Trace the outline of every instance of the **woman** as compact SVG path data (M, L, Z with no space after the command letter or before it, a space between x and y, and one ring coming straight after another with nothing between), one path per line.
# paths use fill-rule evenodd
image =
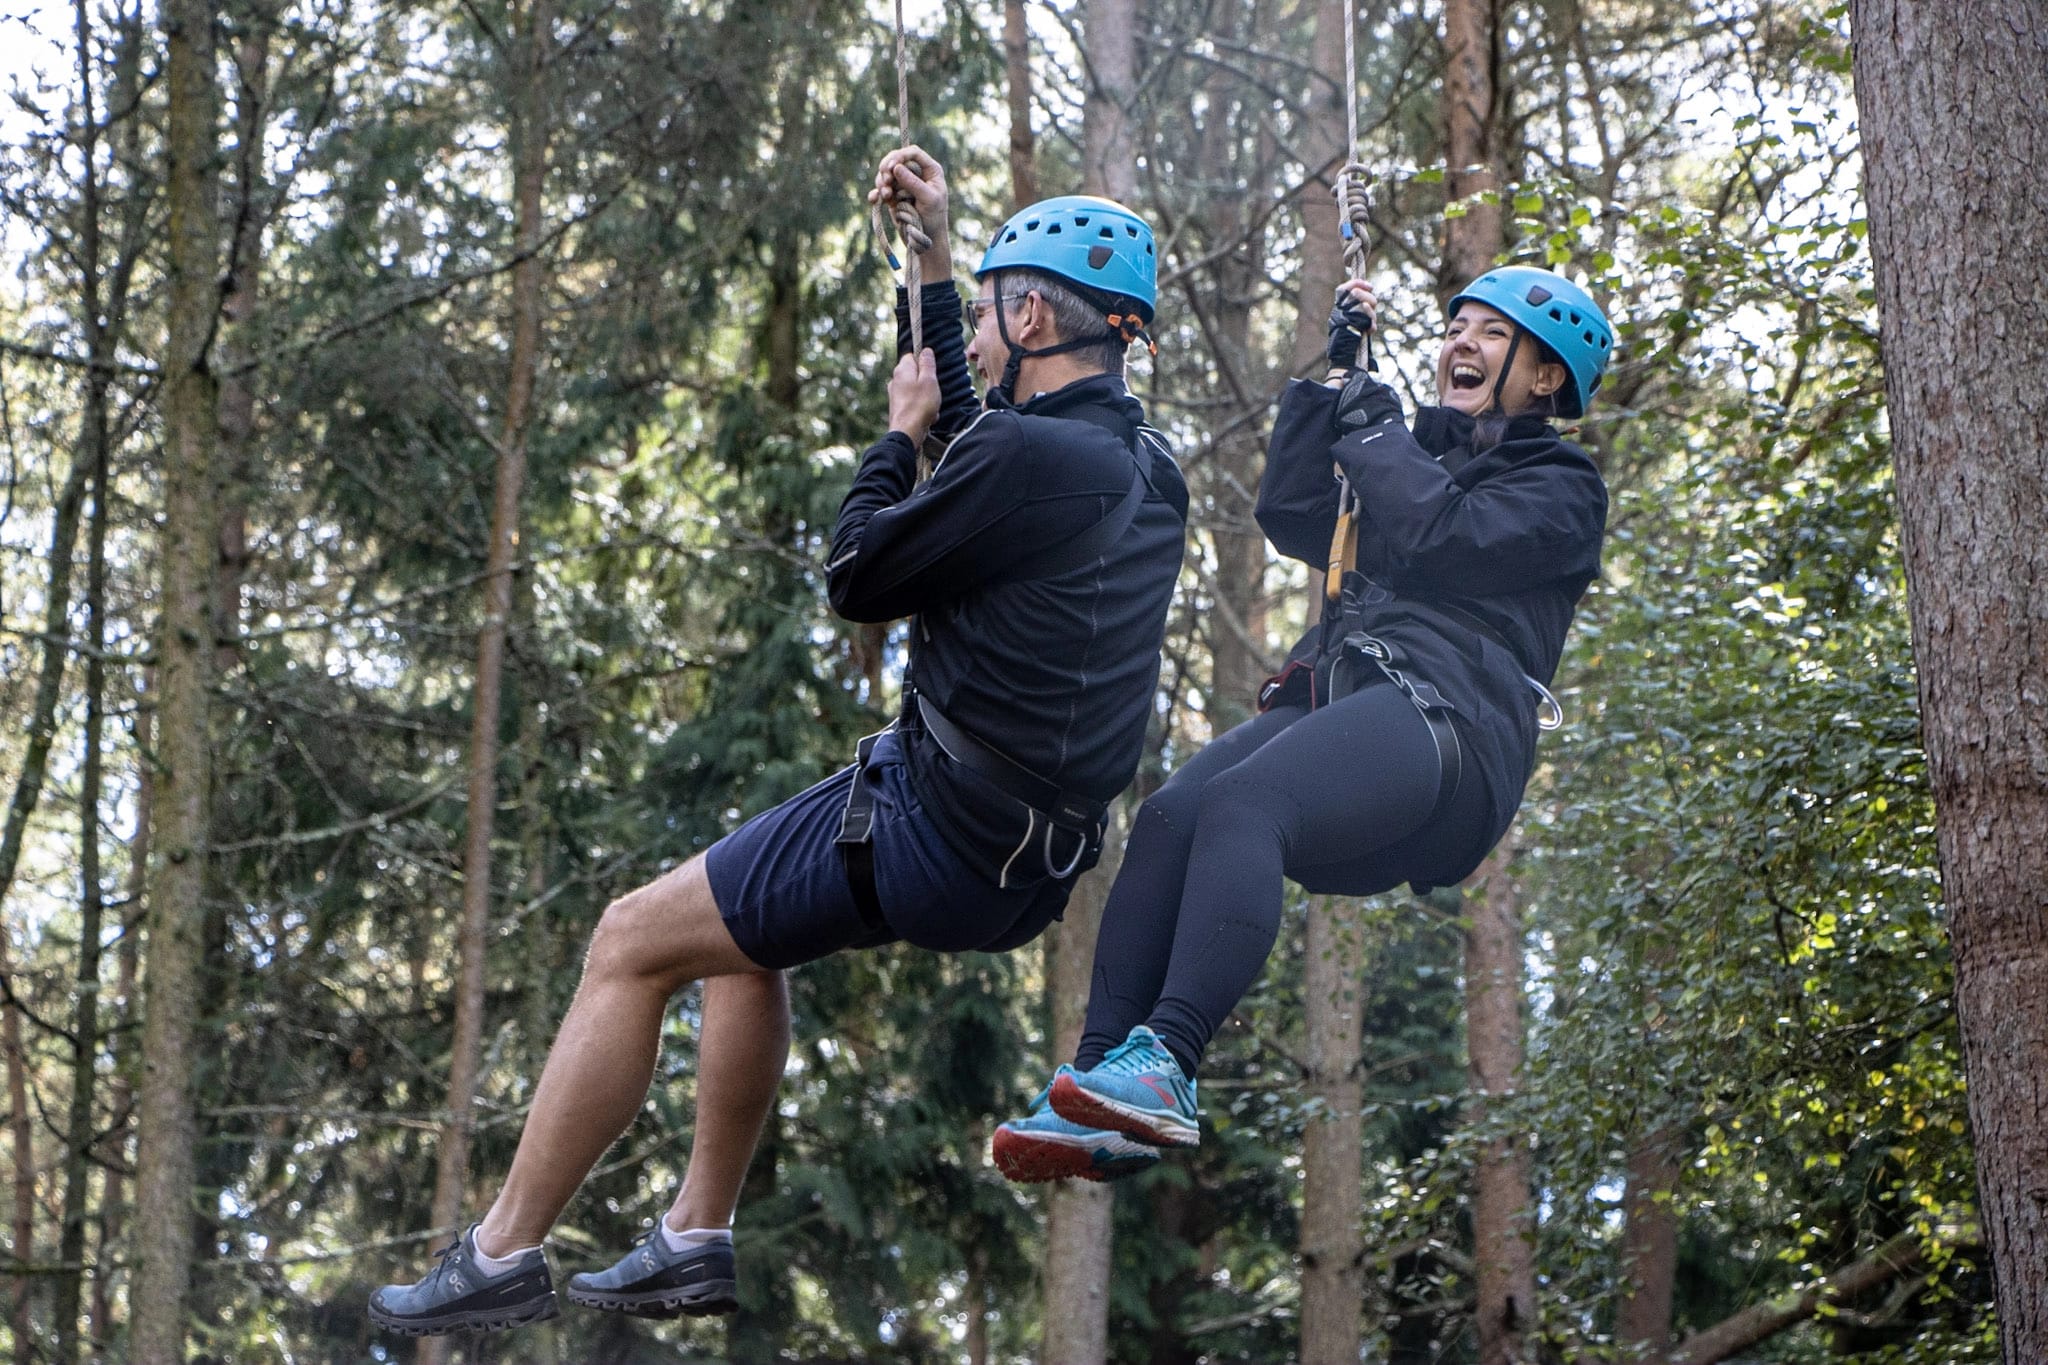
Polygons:
M1355 533L1356 568L1334 568L1322 620L1291 650L1287 668L1263 688L1259 715L1205 747L1140 808L1098 940L1085 1033L1073 1065L1061 1067L1028 1116L1002 1125L994 1140L996 1163L1011 1180L1111 1179L1152 1165L1160 1148L1198 1145L1195 1075L1209 1041L1264 966L1280 922L1283 875L1316 892L1369 895L1405 882L1448 886L1470 875L1510 825L1533 765L1540 710L1578 600L1597 573L1607 497L1593 460L1558 435L1548 419L1580 417L1604 375L1614 335L1585 291L1548 270L1509 266L1489 272L1451 300L1435 373L1439 400L1404 426L1399 397L1355 362L1377 302L1362 280L1340 285L1330 327L1330 381L1290 384L1275 422L1256 517L1280 552L1323 569Z

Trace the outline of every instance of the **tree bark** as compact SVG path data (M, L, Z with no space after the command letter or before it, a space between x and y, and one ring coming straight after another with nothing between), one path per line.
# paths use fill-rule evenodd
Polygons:
M1005 0L1004 46L1007 78L1007 98L1009 115L1008 160L1011 179L1011 203L1013 212L1039 199L1032 117L1032 84L1025 0Z
M86 709L80 791L80 876L81 900L71 1093L67 1118L58 1262L66 1267L57 1280L53 1311L56 1361L68 1365L77 1358L96 1087L96 1068L100 1044L99 1013L104 903L100 863L100 830L103 783L103 730L106 681L104 664L108 477L106 411L103 386L97 406L88 399L83 457L94 465L87 565Z
M161 614L158 644L158 857L149 884L148 970L140 1102L131 1354L142 1365L173 1365L183 1357L184 1307L191 1277L195 1115L191 1086L205 917L210 769L208 728L217 519L216 503L217 383L209 360L219 309L219 229L213 187L218 96L213 69L215 11L208 0L166 0L168 135L169 334L164 365L164 489Z
M1319 895L1309 901L1304 989L1307 1038L1307 1088L1315 1109L1304 1131L1301 1234L1300 1353L1302 1361L1356 1361L1361 1347L1365 1244L1362 1230L1363 1056L1362 1024L1367 1003L1365 934L1356 900Z
M1043 1268L1044 1335L1040 1359L1048 1365L1100 1365L1106 1358L1113 1193L1108 1185L1063 1180L1049 1192ZM1089 74L1084 106L1082 190L1127 203L1136 196L1136 169L1125 100L1135 84L1136 0L1086 0L1083 19L1084 58ZM1106 837L1103 860L1077 883L1061 921L1046 938L1055 1055L1062 1060L1073 1057L1083 1026L1102 908L1120 862L1128 821L1124 803L1118 802Z
M1628 1157L1623 1203L1625 1222L1621 1246L1621 1261L1627 1281L1617 1312L1615 1335L1618 1345L1636 1348L1652 1359L1670 1345L1673 1322L1679 1220L1668 1196L1675 1191L1679 1179L1678 1130L1666 1125L1641 1136Z
M1976 1152L1982 1225L1989 1243L2004 1360L2048 1361L2048 1103L2048 697L2039 680L2048 674L2048 475L2041 453L2048 444L2048 331L2041 326L2048 257L2048 205L2034 172L2048 157L2048 14L2037 0L1990 0L1965 7L1859 0L1852 5L1855 74L1912 623ZM2019 382L1982 383L1985 375L2024 377Z
M1476 196L1500 188L1495 140L1497 97L1495 78L1497 35L1496 0L1445 0L1445 75L1443 97L1449 199L1464 203L1464 216L1446 218L1446 242L1440 283L1447 296L1489 268L1503 245L1505 220L1500 203L1482 203Z
M1334 195L1337 173L1357 151L1343 145L1348 120L1344 102L1358 99L1358 92L1345 89L1344 26L1350 11L1344 0L1321 0L1317 7L1312 63L1313 70L1300 146L1311 173L1296 196L1304 234L1299 256L1299 298L1289 371L1294 377L1320 379L1326 368L1327 320L1336 286L1343 279L1343 245L1338 208Z
M1465 935L1465 987L1468 1022L1469 1122L1480 1129L1488 1123L1495 1100L1510 1097L1517 1087L1523 1056L1521 1023L1522 939L1520 913L1510 845L1504 839L1479 874L1478 896L1468 899L1469 922ZM1486 1141L1477 1160L1472 1210L1476 1283L1476 1314L1480 1365L1502 1365L1527 1359L1525 1335L1535 1320L1535 1265L1529 1226L1533 1207L1527 1146L1513 1133Z
M464 855L464 887L458 951L459 969L447 1105L438 1158L432 1217L439 1230L457 1227L464 1207L482 1036L488 925L492 902L492 859L503 669L521 522L520 509L540 352L542 193L548 151L543 96L550 28L548 0L530 0L518 48L518 84L513 93L510 138L514 166L515 248L519 260L512 275L512 327L507 395L497 440L498 457L485 579L485 614L479 634L472 712ZM438 1358L429 1348L419 1358Z
M267 211L262 197L264 144L268 109L269 50L272 18L267 12L251 13L235 51L233 179L230 208L232 229L221 333L220 455L223 474L219 542L216 636L220 643L219 668L230 668L240 646L243 595L250 559L247 522L256 401L249 362L253 359L249 331L257 306Z
M1108 1287L1111 1263L1113 1191L1110 1185L1071 1180L1050 1187L1042 1278L1045 1328L1040 1357L1041 1365L1101 1365L1107 1358ZM1126 802L1115 803L1101 863L1078 881L1061 920L1047 937L1049 964L1047 973L1056 1057L1063 1060L1073 1057L1083 1029L1092 972L1094 948L1104 903L1119 868L1128 825Z
M132 1044L124 1046L120 1040L134 1036L125 1026L133 1019L139 978L138 923L132 911L125 919L117 953L115 1064L109 1097L111 1119L104 1145L110 1156L101 1205L100 1268L93 1280L91 1318L94 1341L103 1342L111 1338L113 1325L112 1250L122 1243L127 1200L125 1171L129 1166L128 1145L134 1114ZM130 906L145 904L156 778L148 757L153 747L153 691L147 687L137 699L135 745L138 756L135 826L130 842L126 894Z
M1136 0L1085 0L1083 17L1084 61L1088 71L1083 113L1083 158L1082 193L1101 195L1128 205L1136 196L1136 157L1132 142L1128 101L1136 86Z

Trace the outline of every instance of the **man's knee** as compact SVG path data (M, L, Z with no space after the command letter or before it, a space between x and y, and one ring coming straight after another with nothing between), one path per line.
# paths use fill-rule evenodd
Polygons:
M593 934L585 965L585 976L611 980L650 979L659 981L672 991L721 965L708 960L726 936L699 857L609 903Z

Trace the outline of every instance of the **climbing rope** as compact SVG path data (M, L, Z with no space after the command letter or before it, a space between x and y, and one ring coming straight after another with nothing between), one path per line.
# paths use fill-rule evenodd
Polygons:
M1362 279L1369 261L1370 195L1371 172L1358 158L1359 134L1355 41L1356 18L1351 0L1346 0L1343 17L1344 27L1346 137L1346 160L1333 189L1337 200L1346 279ZM1334 530L1324 583L1325 601L1334 605L1341 599L1343 578L1357 563L1358 497L1340 465L1335 469L1339 492L1337 521ZM1369 329L1359 340L1367 369L1377 369L1370 352L1371 336Z
M1359 133L1355 41L1356 18L1353 5L1348 0L1344 7L1345 99L1347 125L1346 162L1339 174L1335 190L1340 219L1340 231L1344 239L1344 261L1348 278L1362 278L1369 259L1370 198L1371 172L1358 158Z
M920 215L907 195L896 192L886 212L882 201L875 204L871 215L874 235L892 270L902 269L908 298L912 356L923 350L921 295L922 278L919 254L933 245ZM911 146L908 82L910 60L901 0L895 0L895 39L900 147ZM908 258L907 266L899 261L889 242L886 221L892 216Z

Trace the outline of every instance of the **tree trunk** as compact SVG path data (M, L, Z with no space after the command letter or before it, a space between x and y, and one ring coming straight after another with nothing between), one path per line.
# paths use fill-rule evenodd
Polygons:
M1307 1038L1307 1087L1314 1109L1305 1127L1302 1166L1300 1356L1304 1362L1356 1361L1361 1347L1365 1248L1362 1228L1363 1060L1362 1025L1367 1002L1365 936L1357 900L1319 895L1309 901L1304 992Z
M1345 89L1344 27L1350 8L1345 0L1323 0L1318 4L1306 118L1298 138L1310 175L1298 193L1297 205L1305 233L1299 254L1297 317L1289 363L1290 375L1320 379L1326 369L1327 321L1335 289L1343 277L1343 247L1338 209L1334 194L1337 172L1358 150L1343 145L1347 124L1345 102L1358 100L1358 92Z
M1505 839L1489 858L1479 877L1479 895L1467 899L1469 922L1465 936L1465 988L1468 1020L1469 1122L1482 1130L1491 1118L1492 1100L1513 1095L1522 1065L1521 998L1522 939L1517 887L1512 873L1512 851ZM1480 1365L1501 1365L1526 1360L1525 1335L1535 1320L1535 1269L1530 1227L1533 1206L1527 1146L1512 1133L1485 1142L1477 1160L1472 1210Z
M1625 1220L1620 1258L1627 1281L1617 1312L1615 1337L1618 1344L1640 1350L1646 1358L1656 1358L1670 1345L1677 1264L1678 1218L1669 1198L1679 1182L1678 1131L1667 1124L1639 1137L1628 1158L1623 1203Z
M111 1119L105 1141L107 1173L102 1199L99 1269L93 1280L91 1319L93 1340L103 1343L111 1339L113 1326L112 1262L123 1237L127 1198L125 1171L130 1165L129 1149L134 1107L132 1045L119 1041L134 1036L127 1028L134 1014L139 976L138 915L132 910L125 917L117 955L115 1064L109 1097ZM152 751L153 709L152 690L147 687L137 699L135 746L139 754L134 832L130 840L126 895L130 907L145 904L156 778L148 756Z
M1982 1224L1989 1242L2004 1360L2048 1361L2048 1089L2048 730L2048 632L2038 626L2048 613L2048 472L2040 454L2048 445L2048 331L2042 328L2042 280L2048 277L2048 204L2034 172L2048 157L2048 14L2037 0L1989 0L1965 7L1859 0L1852 5L1855 67L1891 424L1925 742L1929 757L1978 1171ZM1984 375L2021 376L2020 383L1981 383Z
M1009 119L1008 157L1011 182L1012 212L1039 199L1032 118L1032 88L1029 41L1024 0L1005 0L1004 48L1006 64Z
M1489 268L1503 245L1505 220L1500 203L1483 203L1475 196L1499 189L1495 148L1496 102L1495 72L1497 47L1495 0L1445 0L1445 77L1443 94L1448 193L1453 202L1464 202L1464 216L1447 218L1445 250L1440 283L1447 296Z
M140 1103L131 1353L141 1365L173 1365L183 1357L184 1307L191 1275L195 1116L191 1092L205 911L210 767L208 723L217 524L214 472L218 391L208 352L219 316L219 230L211 175L217 140L213 62L215 12L208 0L166 0L166 39L169 334L164 371L164 491L161 614L158 644L158 859L149 884L148 972Z
M464 1207L482 1036L488 925L492 901L492 841L496 801L502 676L508 624L512 611L521 501L540 352L542 197L547 151L542 84L545 78L550 25L548 0L531 0L519 46L520 69L509 123L514 175L516 265L512 277L512 328L507 395L497 442L498 458L485 580L485 613L478 640L467 792L463 898L458 951L459 966L447 1105L438 1158L431 1220L439 1230L458 1227ZM442 1359L430 1338L418 1358Z
M1040 1357L1041 1365L1101 1365L1107 1358L1108 1285L1111 1265L1113 1190L1108 1185L1068 1179L1050 1186L1042 1278L1045 1328ZM1127 802L1114 804L1101 863L1078 881L1061 920L1047 937L1049 962L1047 980L1051 1004L1055 1057L1071 1059L1082 1034L1092 972L1094 947L1104 903L1117 874L1129 825Z
M272 16L259 12L251 15L235 51L233 182L230 211L234 226L224 298L221 337L220 449L222 477L216 634L220 644L219 668L230 668L239 650L243 593L250 560L247 521L252 450L255 432L255 394L250 367L253 357L248 333L257 305L267 211L262 201L264 144L268 108L268 60Z
M1040 1359L1048 1365L1099 1365L1106 1357L1113 1193L1108 1185L1063 1180L1050 1189L1043 1266L1044 1335ZM1090 79L1084 106L1082 190L1127 203L1136 196L1136 168L1124 98L1135 86L1136 0L1085 0L1083 38ZM1055 1055L1062 1060L1073 1057L1082 1029L1102 908L1120 862L1129 816L1120 801L1106 835L1103 861L1077 883L1061 921L1046 938Z
M58 1277L53 1312L57 1362L68 1365L77 1358L96 1084L96 1067L100 1045L99 1008L104 903L100 864L100 809L103 787L102 742L106 680L104 663L107 505L106 411L103 392L97 407L88 399L85 440L81 457L93 460L92 513L88 538L86 601L88 613L86 703L80 795L80 871L81 901L71 1094L66 1128L59 1261L65 1268Z
M1083 109L1083 154L1082 193L1101 195L1128 205L1136 196L1136 156L1131 137L1129 99L1136 86L1136 0L1084 0L1083 35L1089 79Z

